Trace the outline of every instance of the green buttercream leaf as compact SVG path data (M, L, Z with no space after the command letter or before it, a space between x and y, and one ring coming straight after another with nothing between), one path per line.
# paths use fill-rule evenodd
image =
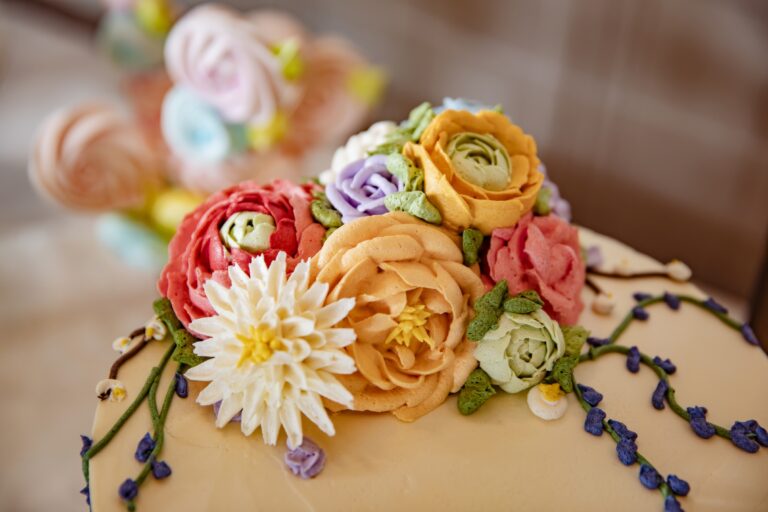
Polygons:
M181 322L174 313L170 301L166 298L157 299L153 304L153 308L155 313L166 326L171 334L177 348L174 353L173 359L190 367L193 367L203 362L205 359L193 353L194 342L199 341L186 330Z
M469 266L478 262L478 254L483 242L484 237L480 231L473 228L467 228L462 233L462 248L465 265Z
M574 390L573 382L573 371L579 362L579 355L567 355L560 358L555 364L551 374L551 379L560 384L561 389L568 394Z
M405 191L423 191L424 172L413 164L411 160L399 153L391 153L387 159L386 166L388 171L399 179L405 185Z
M543 301L535 290L526 290L506 300L503 305L504 311L517 314L529 314L539 309L543 306Z
M551 197L551 190L546 187L541 187L538 193L535 204L533 209L535 214L539 216L543 216L548 215L551 211L550 203Z
M341 215L330 203L323 192L317 191L313 194L315 198L310 204L311 213L314 219L324 227L328 229L341 227L342 223L342 219Z
M440 213L435 206L431 204L427 198L425 193L421 191L400 191L386 196L384 203L388 210L393 211L402 211L432 224L439 225L443 221Z
M503 280L498 283L488 292L482 296L474 304L475 316L469 324L467 331L467 338L473 341L478 341L482 339L486 333L494 329L498 326L498 320L503 311L502 304L507 294L507 281Z
M459 412L463 415L469 415L475 412L492 396L496 393L490 378L486 372L477 367L469 376L459 394L457 403Z
M560 326L565 340L566 348L566 355L570 356L573 355L580 355L582 348L590 333L589 331L578 325L573 326Z
M425 102L415 108L411 111L407 120L403 121L397 129L388 135L384 143L380 145L370 152L371 155L380 154L400 153L407 142L418 142L423 132L435 116L431 106L428 102Z

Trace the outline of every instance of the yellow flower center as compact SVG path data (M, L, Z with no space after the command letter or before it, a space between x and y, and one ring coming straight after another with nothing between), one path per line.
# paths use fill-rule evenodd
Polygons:
M248 335L237 334L236 337L243 344L241 355L237 365L239 367L243 365L246 361L250 361L256 364L260 364L270 359L275 351L279 350L284 348L272 329L264 325L261 325L255 328L251 325Z
M562 391L558 383L551 384L539 384L538 387L542 397L546 402L554 403L560 400L565 395Z
M426 343L432 348L434 348L434 342L429 335L425 326L428 319L432 314L424 305L408 305L403 310L396 320L398 324L389 334L384 343L389 343L393 341L403 345L408 346L414 339L420 342Z

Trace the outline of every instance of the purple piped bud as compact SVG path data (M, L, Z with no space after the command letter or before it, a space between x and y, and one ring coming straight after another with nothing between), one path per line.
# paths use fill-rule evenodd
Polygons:
M664 505L664 512L684 512L679 502L674 495L669 495L665 498Z
M151 464L151 470L154 478L160 480L166 478L172 474L172 471L169 465L164 461L159 461L153 460Z
M738 433L731 433L731 440L733 444L744 451L750 453L754 453L758 452L759 448L759 444L745 434L736 432Z
M690 416L690 424L693 431L700 437L706 439L711 438L716 432L715 427L706 421L706 415L707 411L705 407L700 407L696 406L687 408L687 411Z
M606 338L588 337L587 342L590 346L594 347L598 347L606 345L610 343L610 339Z
M663 481L663 479L656 469L646 464L641 464L639 474L639 479L643 486L647 488L652 490L656 489L660 486Z
M84 495L86 499L86 504L90 506L91 505L90 498L90 492L89 487L87 484L85 487L80 490L80 494Z
M601 436L603 432L603 421L607 414L601 409L597 407L593 407L588 412L585 420L584 427L585 431L595 436Z
M623 439L631 440L635 440L638 436L636 432L630 430L626 425L621 422L617 420L609 419L608 422L609 425L618 436Z
M664 409L665 407L664 399L669 388L668 383L664 380L660 380L652 396L652 404L655 409L660 410Z
M714 298L710 297L702 303L708 309L716 313L727 314L728 312L727 308L726 308L715 300Z
M287 452L284 457L285 463L289 469L294 475L304 479L314 478L323 470L326 458L325 452L310 439L305 436L300 446Z
M666 292L665 292L663 296L664 301L670 309L675 310L679 310L681 303L680 298L676 295Z
M617 455L621 463L628 466L634 464L637 459L637 446L634 440L622 438L617 444L616 449Z
M335 182L327 185L325 191L327 198L334 208L340 212L344 223L348 223L356 219L371 215L379 215L389 212L384 203L385 197L393 193L403 190L404 184L387 170L387 155L375 155L370 157L350 163L337 176Z
M627 353L626 367L630 372L635 373L639 372L640 361L641 359L639 350L635 345L629 349L628 355Z
M155 442L152 438L148 432L142 438L138 444L135 453L135 459L139 462L144 463L148 461L151 454L155 447Z
M768 448L768 431L758 424L755 430L756 441L761 445Z
M138 486L136 482L132 479L128 478L121 484L118 491L121 498L126 501L130 501L134 499L138 494Z
M80 452L80 456L83 457L92 446L93 442L91 438L87 436L83 435L81 435L82 446Z
M662 368L666 373L670 375L676 373L676 366L672 363L670 359L666 359L662 360L658 355L653 358L653 363Z
M648 312L642 307L640 306L635 306L632 310L632 314L634 318L641 321L645 321L648 320L649 316Z
M175 394L181 398L187 398L188 394L188 382L186 378L178 371L175 375Z
M577 385L579 389L585 402L594 407L598 405L603 399L603 395L591 387L580 384Z
M679 496L687 496L690 491L690 486L687 481L680 478L675 475L670 474L667 478L667 484L673 493Z
M649 299L653 296L649 294L644 292L635 292L633 295L634 300L637 302L645 301L645 300Z
M753 345L759 346L760 343L755 334L752 328L749 324L745 323L741 326L740 331L744 339L749 343Z
M601 248L597 245L591 245L586 250L586 266L591 269L598 268L603 265L604 260Z

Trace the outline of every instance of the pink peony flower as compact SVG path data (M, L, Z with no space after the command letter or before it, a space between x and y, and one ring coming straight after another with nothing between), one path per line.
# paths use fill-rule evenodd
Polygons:
M510 294L516 294L529 289L536 290L545 302L545 311L559 323L571 325L576 323L583 306L580 296L586 277L585 265L580 256L580 250L578 230L557 216L534 217L528 213L515 227L494 229L487 258L490 276L494 282L507 280Z
M194 319L215 315L214 311L205 294L203 284L211 278L226 286L230 285L227 270L230 265L237 264L247 273L250 261L258 254L263 254L268 265L282 251L287 253L288 268L291 272L299 261L311 258L321 247L325 229L313 220L310 210L311 185L298 186L288 182L278 180L269 185L261 186L253 182L245 182L215 194L184 219L169 246L169 260L158 282L159 292L170 300L175 313L186 327ZM227 220L241 212L268 215L274 222L274 229L269 236L267 249L255 252L225 244L220 230Z

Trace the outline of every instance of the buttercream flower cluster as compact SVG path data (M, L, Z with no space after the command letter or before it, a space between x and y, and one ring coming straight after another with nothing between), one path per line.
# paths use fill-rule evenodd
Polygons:
M187 378L211 382L197 399L203 405L218 404L217 426L239 416L245 435L260 427L266 443L274 444L282 427L292 448L302 444L300 415L304 415L330 435L334 430L326 410L390 412L403 421L413 421L441 405L452 392L486 397L498 386L510 394L530 389L529 402L535 414L551 420L565 411L564 393L554 375L574 350L574 332L558 324L575 324L582 306L578 296L586 278L576 230L554 209L543 213L535 208L544 180L533 139L498 111L453 99L440 109L420 105L403 123L377 123L339 149L320 183L298 186L282 180L264 186L248 181L213 195L185 219L170 246L170 259L159 281L160 292L169 299L179 320L202 341L195 342L194 353L206 361L187 371ZM459 398L462 412L479 408Z

